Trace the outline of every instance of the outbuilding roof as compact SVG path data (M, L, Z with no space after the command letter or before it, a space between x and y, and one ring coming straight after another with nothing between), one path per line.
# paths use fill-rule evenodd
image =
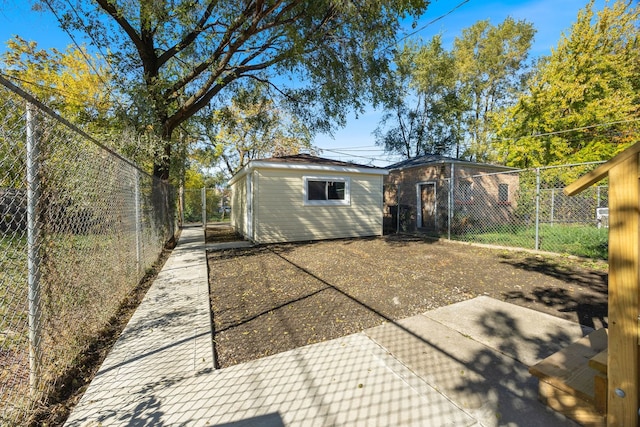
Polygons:
M275 157L265 159L255 160L253 162L267 162L286 163L309 164L316 164L351 167L363 168L380 169L375 167L350 162L346 162L330 159L320 157L304 153L300 154Z
M252 160L247 164L230 179L229 184L231 185L244 175L257 168L280 169L305 170L332 173L331 172L374 174L377 175L388 175L389 171L387 169L324 158L307 154L298 154L296 155L282 156L256 160Z
M437 164L448 164L453 163L455 164L472 166L506 170L513 170L513 168L505 166L474 162L436 154L427 154L422 156L409 159L387 166L386 169L391 170L398 170L422 166Z

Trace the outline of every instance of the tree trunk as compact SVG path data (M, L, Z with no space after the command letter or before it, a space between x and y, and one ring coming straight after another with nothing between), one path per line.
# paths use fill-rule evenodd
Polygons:
M163 132L162 139L162 146L160 150L158 150L158 154L154 160L153 176L165 181L169 181L172 149L171 136L171 131L167 132Z

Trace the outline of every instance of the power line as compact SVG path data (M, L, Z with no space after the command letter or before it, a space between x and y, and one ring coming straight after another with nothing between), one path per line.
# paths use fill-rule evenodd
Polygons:
M80 52L88 66L92 69L99 80L100 80L107 90L108 95L119 108L126 109L113 94L111 89L111 85L108 84L102 76L100 72L96 69L92 61L87 56L84 49L79 44L71 32L66 27L56 11L51 4L49 0L43 0L55 17L63 31L69 36L73 43ZM98 49L101 55L104 57L107 64L111 69L115 76L117 76L117 74L108 60L106 60L106 56L100 51L99 46L92 37L93 44L94 43ZM80 19L77 11L73 5L67 1L67 2L79 19ZM91 38L90 33L89 36Z
M66 32L73 42L76 47L80 52L84 59L87 64L91 68L106 87L109 87L93 64L86 55L84 50L78 43L75 38L63 23L61 19L56 11L51 4L49 0L43 0L53 14L63 30Z
M360 146L358 147L330 147L333 149L344 151L384 151L384 149L379 146Z
M320 149L324 152L325 151L332 153L335 153L343 156L355 158L359 158L368 160L373 161L391 161L388 159L394 155L385 156L379 155L381 156L364 156L341 152L341 151L329 149Z
M597 124L569 129L556 131L516 137L504 138L496 138L496 140L508 141L509 140L519 140L525 138L534 138L546 136L551 136L566 133L577 131L590 129L598 127L610 126L620 124L627 123L636 122L640 121L640 117L635 117L637 118L633 118L617 121Z
M471 0L464 0L444 14L430 21L421 27L406 35L396 41L398 43L422 31L431 25L438 21L443 19L470 1Z
M100 45L94 38L90 31L86 31L87 36L90 38L96 48L105 60L106 63L111 70L114 76L118 76L118 72L114 69L112 64L108 59L107 60L108 56L104 54L104 53L100 47ZM75 7L70 0L66 0L69 6L76 16L78 20L82 21L80 15ZM68 34L73 38L62 24L62 23L56 15L56 17L64 30ZM48 5L48 0L44 0L47 1Z

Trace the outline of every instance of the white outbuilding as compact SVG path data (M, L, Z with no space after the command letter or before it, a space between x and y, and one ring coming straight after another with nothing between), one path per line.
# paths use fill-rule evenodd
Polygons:
M383 235L383 180L388 171L384 169L327 159L305 154L250 161L229 182L232 193L231 200L231 225L247 239L257 243L272 243Z

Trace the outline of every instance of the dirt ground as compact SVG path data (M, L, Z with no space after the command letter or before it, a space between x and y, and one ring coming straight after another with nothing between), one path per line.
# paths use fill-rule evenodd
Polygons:
M391 235L378 238L338 240L307 243L264 245L252 248L210 252L208 256L210 291L217 365L225 367L299 347L362 331L385 322L412 316L442 306L484 295L544 312L589 326L599 328L607 325L607 263L500 249L492 249L407 235ZM219 229L207 235L207 242L232 239Z

